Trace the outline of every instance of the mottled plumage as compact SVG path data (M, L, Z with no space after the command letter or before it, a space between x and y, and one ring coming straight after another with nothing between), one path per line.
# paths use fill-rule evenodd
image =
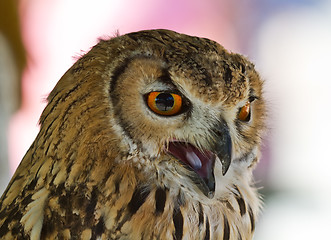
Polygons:
M210 40L189 36L166 30L153 30L132 33L100 42L74 64L60 80L48 97L48 103L40 118L40 131L15 173L0 201L0 239L107 239L251 239L260 205L258 194L252 183L252 170L259 158L259 147L264 127L265 110L261 81L253 65L241 55L230 53L218 44Z

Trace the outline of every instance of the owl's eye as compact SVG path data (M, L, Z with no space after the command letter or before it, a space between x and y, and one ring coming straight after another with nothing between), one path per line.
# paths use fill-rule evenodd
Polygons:
M251 103L249 102L247 102L239 111L238 115L238 119L242 121L247 122L250 120L251 110L250 111L251 105L250 107Z
M148 94L147 99L147 103L150 109L154 112L160 115L170 116L175 115L179 113L182 107L182 97L179 95L174 93L160 92L155 91Z

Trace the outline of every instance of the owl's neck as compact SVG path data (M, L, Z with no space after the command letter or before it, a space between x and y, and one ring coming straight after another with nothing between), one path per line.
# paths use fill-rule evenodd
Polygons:
M205 199L207 198L196 198L194 194L189 194L187 189L178 181L166 179L167 174L161 174L157 171L156 175L148 174L140 168L129 166L118 165L114 175L110 176L104 188L105 194L108 190L112 199L103 203L102 214L105 222L118 222L117 228L108 230L131 236L145 236L145 239L172 239L173 235L177 239L246 239L250 239L254 230L255 222L255 217L258 213L259 205L255 190L251 188L248 184L241 184L229 186L227 195L221 198Z

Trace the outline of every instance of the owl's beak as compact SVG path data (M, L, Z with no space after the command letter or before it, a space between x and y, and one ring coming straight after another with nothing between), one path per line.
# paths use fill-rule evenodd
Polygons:
M231 161L232 142L230 137L228 128L226 124L222 124L213 132L216 133L213 144L210 144L210 149L201 151L199 150L190 143L177 141L169 142L168 146L166 151L176 158L182 161L189 170L193 170L190 176L192 180L205 195L210 198L214 197L215 187L215 183L214 168L216 157L217 156L220 160L222 164L222 174L225 175L229 168Z
M232 142L228 126L223 122L222 122L215 128L214 133L216 134L216 138L212 148L211 151L217 155L217 156L220 160L222 164L222 172L223 176L226 174L229 168L231 163L232 151Z

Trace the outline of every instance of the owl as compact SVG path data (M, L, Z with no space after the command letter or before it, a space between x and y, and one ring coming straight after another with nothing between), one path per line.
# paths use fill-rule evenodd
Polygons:
M265 127L265 106L262 87L263 83L251 62L241 55L229 52L216 42L203 38L194 37L167 30L148 30L115 37L109 40L102 40L72 66L59 81L47 98L48 102L40 118L40 131L18 167L0 201L0 239L7 239L177 239L251 239L255 228L255 221L260 210L260 199L252 179L252 171L260 157L260 147Z

